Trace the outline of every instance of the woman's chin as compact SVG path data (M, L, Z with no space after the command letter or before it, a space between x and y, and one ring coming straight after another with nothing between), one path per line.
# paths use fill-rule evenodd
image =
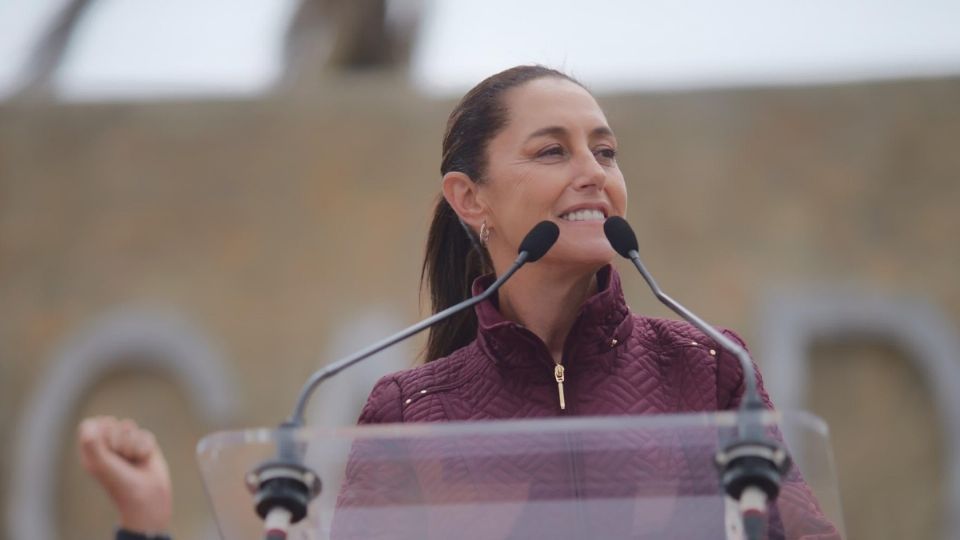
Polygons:
M556 246L544 256L543 261L548 263L587 269L598 269L612 262L616 254L605 238L600 242L593 241L575 244L558 242Z

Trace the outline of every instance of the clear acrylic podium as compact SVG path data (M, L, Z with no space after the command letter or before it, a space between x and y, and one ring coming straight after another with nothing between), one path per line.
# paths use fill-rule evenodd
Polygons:
M739 537L739 520L721 489L713 459L720 445L735 433L736 413L602 417L579 417L479 422L361 426L332 430L305 428L294 437L307 465L320 476L324 488L311 505L308 516L293 528L290 538L332 539L584 539L631 538L723 539ZM844 534L837 486L825 422L807 413L767 412L761 416L770 433L784 440L795 463L770 514L770 538L841 538ZM217 433L205 437L198 445L199 465L223 540L252 540L262 538L263 524L255 513L253 499L245 485L246 473L276 454L277 431L260 429Z

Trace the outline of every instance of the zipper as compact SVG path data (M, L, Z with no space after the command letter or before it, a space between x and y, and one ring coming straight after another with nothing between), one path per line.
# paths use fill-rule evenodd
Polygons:
M554 376L558 386L559 402L561 410L565 410L565 400L564 389L565 373L564 366L560 363L556 363L554 371Z

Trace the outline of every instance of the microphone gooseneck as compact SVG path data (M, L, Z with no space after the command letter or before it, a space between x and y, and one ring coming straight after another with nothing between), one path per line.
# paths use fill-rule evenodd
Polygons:
M629 224L622 217L612 216L604 222L604 231L611 245L618 254L631 260L655 295L662 303L716 342L720 347L738 358L744 376L745 392L737 420L737 435L723 446L714 458L725 492L738 502L746 536L751 540L765 537L767 503L775 500L779 493L781 480L792 464L789 455L781 444L766 435L757 413L765 409L760 397L752 361L745 348L723 334L662 291L640 260L637 239Z
M523 239L518 250L518 256L510 267L482 293L448 308L410 327L382 340L343 359L335 362L314 373L306 383L300 393L292 415L286 424L293 426L303 426L306 405L313 392L322 382L354 364L396 343L412 336L459 312L469 308L491 296L521 267L528 262L534 262L543 257L556 241L559 235L559 227L553 221L540 221Z
M737 357L744 373L745 383L745 397L740 407L744 410L762 410L764 406L758 392L755 374L749 354L742 346L723 334L662 291L652 276L647 270L640 259L637 239L632 229L625 219L617 215L607 219L604 224L604 231L611 245L618 254L632 261L656 296L661 302L716 342L724 349Z
M279 428L277 436L277 457L261 464L247 475L246 482L249 490L254 495L256 512L265 522L265 539L280 540L286 537L289 527L306 517L309 503L321 492L320 478L302 462L302 446L296 441L296 430L304 425L306 407L310 397L320 384L348 367L424 330L453 315L489 298L524 264L536 261L543 257L555 243L559 235L559 226L551 221L541 221L525 236L519 247L517 256L512 265L481 294L471 297L347 357L332 363L314 373L300 391L292 415Z

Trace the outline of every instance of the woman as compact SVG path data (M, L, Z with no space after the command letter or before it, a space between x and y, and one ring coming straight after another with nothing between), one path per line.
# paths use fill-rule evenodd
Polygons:
M736 408L745 390L739 362L687 323L633 315L625 303L618 276L610 264L615 255L602 229L606 217L626 215L627 199L623 175L617 163L618 142L598 103L580 83L560 72L540 66L519 66L488 77L467 93L450 115L443 140L442 189L429 234L424 270L435 313L480 292L509 267L525 234L542 219L559 224L559 241L541 260L522 269L498 291L497 297L430 330L424 366L386 376L376 384L361 414L360 423L428 422L586 415L627 415L713 411ZM371 538L382 534L377 521L395 524L385 537L397 538L397 526L415 536L456 534L458 521L445 522L445 509L453 502L474 503L490 485L486 478L498 470L525 489L524 500L551 501L581 497L549 483L560 477L584 477L591 455L576 448L561 449L562 456L544 457L532 449L520 449L521 456L473 466L462 458L393 468L383 466L397 449L365 443L354 451L340 498L333 532L342 537ZM724 522L719 505L699 523L677 507L656 533L629 529L636 516L633 501L646 495L615 480L627 467L637 476L664 480L656 495L692 499L704 493L684 493L669 479L699 473L702 485L715 486L716 476L707 457L632 455L610 465L593 466L592 498L624 502L606 505L595 516L574 517L527 509L483 527L469 537L523 537L543 530L543 523L574 538L585 520L625 524L614 535L661 534L690 538ZM800 483L796 516L788 516L792 536L835 537L835 530L823 519L807 488ZM771 535L784 537L782 517L775 514ZM405 447L410 462L433 450ZM413 513L419 507L435 507L441 512ZM515 463L536 463L534 474ZM762 400L772 407L761 385Z
M360 423L425 422L586 415L626 415L712 411L735 408L743 393L743 377L738 362L687 323L643 317L628 311L617 274L610 265L615 254L602 231L605 217L626 215L627 197L623 175L617 163L618 142L596 100L581 84L561 72L539 66L519 66L489 77L466 94L450 116L443 141L442 190L431 225L423 269L435 313L483 290L514 261L520 240L540 220L553 220L560 228L559 240L540 261L526 266L500 289L496 298L431 329L424 365L385 377L376 384L360 416ZM397 502L376 500L386 472L366 470L354 454L339 503L341 511ZM828 537L835 534L829 525L818 521L812 531ZM358 522L341 521L333 526L350 536ZM412 521L411 514L402 512L397 519Z
M382 379L375 387L362 414L360 423L484 419L571 414L634 414L734 408L740 398L742 378L735 360L707 345L707 340L688 324L631 315L625 303L617 274L609 265L615 255L603 231L604 218L627 214L626 186L616 158L618 143L593 95L568 76L541 66L520 66L492 76L470 91L451 114L443 141L442 198L438 201L429 235L424 270L435 313L483 289L514 261L521 238L540 220L553 220L560 228L559 240L540 261L526 266L502 287L496 299L431 329L424 366ZM662 348L694 346L667 369L695 371L694 388L674 386L657 363ZM488 392L482 405L472 400L479 387ZM623 387L618 403L613 403L612 386ZM651 377L659 382L652 390L640 382ZM563 373L563 387L556 381Z

